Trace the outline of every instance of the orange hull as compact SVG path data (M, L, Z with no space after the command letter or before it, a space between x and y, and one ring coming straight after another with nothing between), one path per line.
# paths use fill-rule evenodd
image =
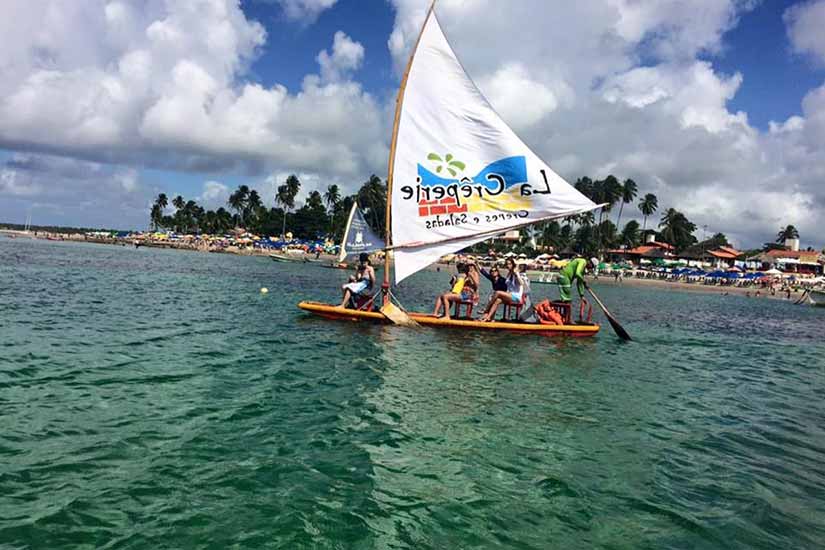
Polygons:
M549 335L562 335L586 337L594 336L600 329L599 325L594 324L556 325L547 325L535 323L509 322L498 321L494 322L483 322L475 320L438 318L428 314L416 313L409 313L410 317L422 325L441 328L458 328L465 329L503 331ZM303 301L298 304L299 309L333 320L366 321L378 323L389 323L384 315L378 312L347 309L323 303Z

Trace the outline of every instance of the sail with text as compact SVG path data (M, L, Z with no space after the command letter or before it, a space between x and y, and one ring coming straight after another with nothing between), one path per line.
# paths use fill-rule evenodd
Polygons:
M396 283L434 262L441 256L467 247L508 230L588 211L599 207L558 175L526 146L497 114L466 73L447 41L432 9L428 15L409 67L396 136L391 202L391 223L392 247L395 251L395 279Z
M339 261L343 261L348 256L353 256L362 253L369 253L384 249L384 241L379 237L375 233L367 222L363 213L355 202L349 216L341 246L339 257Z

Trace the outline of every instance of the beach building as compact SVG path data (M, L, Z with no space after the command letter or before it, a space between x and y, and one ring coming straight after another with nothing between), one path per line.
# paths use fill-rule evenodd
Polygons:
M726 246L721 246L713 250L707 251L711 261L717 269L728 268L733 268L736 262L743 254L742 252L734 248Z
M607 250L606 253L609 261L630 261L638 265L644 260L652 262L657 259L668 260L676 260L674 247L670 244L651 240L642 245L632 248L623 248Z
M770 269L774 268L784 272L814 275L818 275L823 273L823 264L825 264L825 257L820 252L816 251L784 250L770 250L758 256L757 260L762 263L763 269Z

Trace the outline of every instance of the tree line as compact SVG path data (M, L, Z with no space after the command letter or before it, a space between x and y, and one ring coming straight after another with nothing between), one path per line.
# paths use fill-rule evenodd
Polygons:
M593 211L564 218L560 221L554 221L543 224L538 228L537 243L558 251L571 250L581 254L597 256L605 250L622 247L633 248L643 243L646 234L651 233L655 235L656 240L673 245L678 252L698 243L693 234L698 227L683 214L673 208L668 208L660 218L656 229L647 229L648 218L657 212L659 205L657 196L649 192L642 196L636 205L643 218L641 226L636 220L630 220L620 229L625 206L633 203L639 195L638 185L631 179L626 179L622 182L612 174L603 179L597 180L582 176L573 184L576 189L597 204L604 205L597 214ZM616 211L615 223L611 218L612 211Z
M174 213L165 214L170 202L166 193L159 193L150 210L150 225L153 230L170 230L180 233L223 234L241 226L253 234L275 236L292 233L295 238L316 239L331 237L337 242L343 237L343 231L352 205L357 201L368 221L383 238L386 207L386 183L374 174L364 182L355 194L343 196L338 185L329 185L323 194L316 190L310 191L302 206L296 209L296 198L301 188L301 183L297 175L289 175L283 184L277 187L274 197L275 206L268 208L264 205L260 194L246 185L240 185L228 198L226 208L222 206L214 210L206 210L194 200L187 200L179 195L170 200Z
M275 206L267 208L256 190L242 184L229 196L226 206L214 210L205 210L193 200L185 200L180 194L170 201L175 210L171 215L164 214L170 202L165 194L159 194L151 209L150 220L153 230L168 229L183 233L223 234L237 227L243 227L255 234L277 236L291 232L295 238L316 239L331 237L336 243L341 240L350 209L357 200L368 222L384 238L387 184L374 174L362 184L355 194L343 196L338 185L329 185L323 194L316 190L311 191L301 207L296 209L296 198L302 186L297 175L290 175L276 190L274 197ZM526 249L531 236L541 247L551 247L558 252L569 250L582 254L598 256L607 249L636 247L643 243L647 234L653 234L656 240L673 245L677 253L711 249L728 244L726 237L719 233L700 243L694 235L698 227L677 209L669 208L662 213L655 228L648 228L648 221L659 209L658 198L650 192L639 197L638 185L630 178L621 182L612 174L601 180L582 177L576 180L574 187L597 204L605 205L600 209L547 222L528 229L517 249ZM779 232L775 243L766 243L762 249L781 248L786 238L798 238L799 232L790 224ZM621 226L625 206L634 204L643 218L642 225L634 219ZM491 246L481 242L473 248L480 252ZM508 245L493 243L494 248L503 248ZM615 222L610 217L615 210Z

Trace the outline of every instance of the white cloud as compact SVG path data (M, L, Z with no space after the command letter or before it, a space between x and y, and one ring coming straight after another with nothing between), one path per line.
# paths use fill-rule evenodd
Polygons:
M225 207L230 193L229 188L221 182L211 180L204 182L201 194L193 200L197 202L206 209L216 209L220 207Z
M191 0L176 2L122 0L70 3L54 0L32 4L19 0L4 2L0 8L0 29L14 44L0 51L0 148L54 153L98 161L173 170L217 172L236 169L251 175L264 174L278 168L316 172L330 178L347 179L381 168L386 162L386 138L383 108L350 77L364 60L364 48L341 31L332 38L332 47L318 55L318 74L307 75L300 90L292 93L278 83L268 88L248 79L247 69L267 40L263 26L246 18L236 0ZM284 2L284 9L292 16L310 17L335 4L329 1Z
M35 196L39 194L43 191L42 187L30 178L24 178L19 172L4 167L0 172L0 194L7 195L14 197L22 197Z
M783 18L786 24L789 38L794 51L803 54L811 54L820 63L825 63L825 34L823 30L825 26L825 0L814 0L792 6L785 11Z
M33 224L109 227L128 229L146 227L152 196L160 190L145 185L137 171L98 163L40 154L26 154L16 153L0 165L0 219L10 221L19 220L25 216L25 212L32 211Z
M282 7L288 19L302 21L306 23L314 22L322 12L334 6L338 0L276 0Z
M559 101L553 91L544 84L531 79L527 68L518 63L510 63L500 68L494 73L484 78L478 82L480 88L502 116L516 129L521 129L534 125L557 108ZM566 87L562 86L566 92Z
M324 50L319 53L316 59L320 67L322 80L326 82L336 82L342 80L342 78L350 76L352 72L359 68L363 61L365 51L363 46L359 42L355 42L342 31L337 31L334 36L333 46L331 54Z
M139 181L139 176L137 170L130 168L122 169L114 173L113 178L122 188L125 191L130 193L134 192L138 189Z
M740 13L753 8L758 3L753 0L705 0L684 2L684 0L662 0L655 2L650 2L635 0L609 0L606 2L617 10L619 17L613 29L623 38L632 43L647 42L647 47L662 58L679 60L690 59L702 51L716 52L720 50L723 33L734 26Z
M738 73L730 77L715 74L710 63L703 61L694 61L687 65L671 64L661 64L654 67L639 67L615 76L604 84L604 99L610 102L621 101L634 108L643 109L658 103L664 111L680 120L683 127L699 126L712 133L717 133L733 125L747 126L747 116L743 113L731 114L726 107L726 102L733 98L742 82L742 75Z

